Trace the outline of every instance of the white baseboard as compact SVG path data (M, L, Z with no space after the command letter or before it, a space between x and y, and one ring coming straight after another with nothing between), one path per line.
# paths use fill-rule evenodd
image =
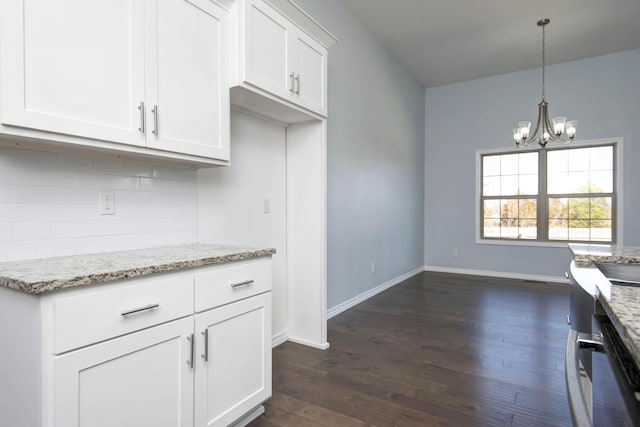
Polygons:
M562 284L567 284L570 282L565 277L537 275L518 273L508 272L492 271L472 269L448 267L434 266L424 265L424 271L441 272L448 273L472 275L493 277L535 281L548 282Z
M274 348L288 340L288 330L284 330L274 335L272 335L272 348Z
M330 345L328 342L321 344L302 339L300 339L293 337L288 337L288 339L287 340L295 343L315 348L319 349L324 350L328 349Z
M382 284L361 294L335 306L331 308L327 311L327 320L378 294L398 284L403 281L408 279L425 270L422 266L416 269L406 273Z

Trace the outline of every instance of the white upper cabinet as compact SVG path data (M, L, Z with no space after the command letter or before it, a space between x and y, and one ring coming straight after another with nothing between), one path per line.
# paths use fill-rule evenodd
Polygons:
M156 150L227 161L229 156L228 31L229 11L210 0L64 0L53 2L45 0L6 0L0 6L0 119L2 133L67 142L61 135L87 139L76 144L146 154L158 154ZM145 147L147 151L136 150L130 147ZM106 146L105 142L118 144Z
M147 116L147 145L155 149L174 151L206 157L229 160L229 108L228 71L228 12L209 0L156 0L149 3L152 12L147 14L147 28L149 44L147 55L147 94L146 98Z
M332 36L290 0L242 0L237 3L234 17L238 34L235 55L231 58L238 63L232 65L233 72L231 85L275 96L290 105L303 108L321 117L327 117L327 48L336 40Z
M139 125L136 110L139 101L144 99L144 2L137 0L92 1L84 0L67 0L54 2L47 0L14 1L3 1L0 17L1 41L0 49L2 118L4 124L135 145L145 145L144 137L137 129Z

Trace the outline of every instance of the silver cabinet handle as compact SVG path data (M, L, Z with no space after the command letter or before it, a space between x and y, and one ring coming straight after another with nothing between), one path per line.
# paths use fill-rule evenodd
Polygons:
M140 101L140 102L137 108L140 112L140 127L138 127L138 129L143 135L145 132L145 108L144 101Z
M127 310L120 311L122 316L127 316L133 314L154 309L159 307L159 303L153 303L145 306Z
M594 334L590 336L585 333L578 333L577 344L579 349L592 350L599 353L605 353L605 349L602 340L599 336Z
M571 321L570 316L568 313L566 316L567 320L567 324L570 325L571 325Z
M201 356L204 360L206 363L208 360L208 329L206 329L201 333L204 337L204 354L201 355Z
M246 280L241 282L233 283L230 284L231 288L235 288L252 284L255 281L250 279L251 280Z
M154 126L152 132L154 135L158 135L158 109L157 105L154 105L151 111L152 111L154 120Z
M300 93L300 89L301 85L300 81L301 81L300 75L299 75L295 77L295 79L297 83L297 88L295 92L295 94L299 95Z
M291 80L291 84L290 91L292 94L295 92L294 86L295 88L295 74L293 71L289 76Z
M187 340L190 341L190 351L189 360L187 360L187 366L188 364L190 368L193 368L194 362L194 334L189 335L191 336L187 336Z

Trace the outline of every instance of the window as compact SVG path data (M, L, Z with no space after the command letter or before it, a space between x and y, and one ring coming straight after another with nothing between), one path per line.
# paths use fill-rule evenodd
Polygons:
M480 238L487 240L509 240L514 241L615 243L616 142L598 145L545 148L534 150L480 154Z

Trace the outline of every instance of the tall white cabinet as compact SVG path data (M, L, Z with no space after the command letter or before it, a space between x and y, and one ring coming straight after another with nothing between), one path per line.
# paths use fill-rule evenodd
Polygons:
M286 270L286 278L274 284L273 296L279 307L286 307L287 316L278 316L274 345L288 340L323 349L328 348L326 325L326 217L327 85L328 48L337 40L311 17L290 0L237 0L232 11L231 90L232 107L236 110L286 126L285 179L284 188L276 191L286 193L286 251L286 259L278 259L278 271ZM200 172L199 219L200 241L215 242L219 233L209 221L211 217L232 215L215 195L221 192L215 185L228 185L227 193L234 191L233 179L221 169ZM246 206L263 206L263 200L250 200ZM268 146L269 141L265 140L263 146Z
M0 133L27 138L42 144L67 143L82 147L200 162L229 161L229 101L228 80L229 10L232 0L115 0L111 1L85 0L66 0L55 2L40 0L7 0L0 3Z

